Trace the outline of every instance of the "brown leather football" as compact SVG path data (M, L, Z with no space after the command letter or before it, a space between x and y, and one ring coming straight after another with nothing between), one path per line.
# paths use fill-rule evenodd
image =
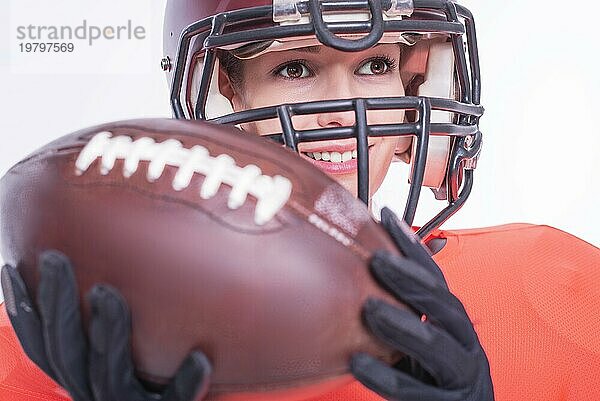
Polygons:
M57 249L71 258L80 290L84 323L90 315L84 295L96 283L108 283L122 292L132 312L132 342L134 361L140 377L152 383L165 383L192 349L203 350L214 366L209 399L304 399L351 380L348 367L350 355L363 350L389 362L399 356L376 340L361 324L361 308L367 297L380 297L400 305L375 283L368 271L367 260L377 248L397 252L384 230L370 216L368 209L329 177L288 149L237 129L198 122L158 119L147 119L110 123L77 132L52 142L12 167L0 182L0 209L2 256L7 263L17 266L31 294L35 294L38 277L37 258L42 250Z

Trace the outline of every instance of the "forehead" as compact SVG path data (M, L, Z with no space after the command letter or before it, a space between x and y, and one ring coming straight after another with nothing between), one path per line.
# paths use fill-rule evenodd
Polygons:
M279 60L301 57L312 57L326 60L349 61L375 55L382 54L388 55L396 57L400 54L400 44L379 44L371 48L357 52L345 52L321 45L317 45L277 51L272 51L245 61L256 60L262 60L266 61Z

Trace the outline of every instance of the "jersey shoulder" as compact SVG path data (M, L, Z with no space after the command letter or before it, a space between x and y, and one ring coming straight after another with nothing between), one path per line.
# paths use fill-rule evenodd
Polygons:
M4 304L0 303L0 401L70 401L68 394L31 362L23 351L10 323Z
M600 399L600 338L600 320L596 318L600 306L600 249L574 236L549 226L522 224L511 224L502 226L468 230L450 230L437 233L447 239L447 246L434 257L443 271L451 289L461 300L466 308L489 358L497 399L513 400L522 399L541 401L591 401Z
M600 249L570 234L549 226L524 224L511 224L502 226L480 229L447 231L442 233L447 239L447 245L435 258L446 275L450 286L476 304L490 296L496 305L501 299L530 308L529 313L535 312L538 317L543 317L546 324L559 319L563 322L586 322L600 332L600 320L591 318L592 312L600 310ZM600 337L595 336L584 341L590 345L594 343L593 349L600 354ZM577 328L585 325L568 325L570 339L578 338ZM581 341L588 333L581 333Z
M551 226L519 223L498 226L474 229L440 231L437 235L448 239L447 247L435 258L449 262L454 259L461 262L470 255L477 254L479 258L488 258L496 261L496 264L500 265L515 258L519 259L520 269L523 264L544 265L547 269L553 266L558 268L566 262L572 269L575 265L580 269L592 269L600 263L600 249L577 237Z

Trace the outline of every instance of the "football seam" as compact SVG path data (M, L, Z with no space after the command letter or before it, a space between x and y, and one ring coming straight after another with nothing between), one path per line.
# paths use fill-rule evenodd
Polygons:
M94 162L100 159L100 175L107 175L114 167L117 160L123 160L124 166L122 174L127 179L137 172L140 162L149 162L145 178L151 183L156 181L162 176L167 165L177 170L170 187L177 193L190 185L194 175L198 174L204 177L198 197L207 200L215 196L223 183L231 187L226 207L233 210L238 209L246 202L248 195L252 195L256 200L254 219L257 225L264 225L279 211L284 207L291 195L292 185L290 180L280 175L270 176L262 174L262 170L254 164L249 164L243 167L237 165L234 158L225 153L212 157L204 146L196 145L187 149L180 141L171 138L159 143L147 136L134 139L127 135L113 136L111 132L105 131L95 134L78 155L75 163L77 175L81 175L87 171Z
M301 185L301 193L306 193L305 183L301 180L299 175L292 169L286 165L283 165L277 160L264 153L257 153L248 148L244 148L221 141L217 138L199 133L192 133L184 131L164 130L150 130L146 127L142 128L138 126L129 124L124 124L117 127L103 126L105 127L97 127L93 132L82 135L78 138L88 143L89 139L88 137L102 131L109 131L116 135L128 135L132 137L137 137L172 136L177 136L192 140L196 140L200 139L209 143L243 154L247 156L274 164L279 168L285 171L285 176L294 177L295 182ZM260 145L269 147L273 146L280 148L278 144L263 141ZM184 123L182 120L177 122ZM287 148L282 148L287 151Z
M242 167L238 166L234 158L227 154L211 156L205 147L197 145L187 149L179 140L171 138L161 142L157 142L149 136L117 135L109 131L102 131L95 134L79 152L75 161L76 175L83 175L95 162L99 163L101 176L107 176L114 168L117 160L123 160L123 177L127 179L137 172L141 162L149 162L145 177L149 183L157 182L168 167L178 169L170 185L176 193L189 187L195 174L203 175L204 179L200 188L199 198L206 200L215 196L223 183L231 187L226 207L234 210L242 206L250 194L256 198L255 215L255 223L260 226L269 221L288 204L306 221L364 259L370 254L353 239L354 235L315 211L309 210L291 198L292 184L290 180L280 175L270 176L262 175L261 169L252 163ZM135 188L138 193L143 193L158 199L175 200L198 209L191 202L164 195L157 195ZM123 185L133 189L133 186Z

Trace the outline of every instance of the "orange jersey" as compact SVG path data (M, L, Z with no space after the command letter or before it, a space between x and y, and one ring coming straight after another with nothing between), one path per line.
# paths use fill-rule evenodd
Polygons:
M434 258L442 269L452 291L464 304L488 356L497 401L600 401L600 249L552 227L521 224L513 224L493 228L442 231L435 234L447 239L447 244ZM68 401L68 396L30 362L24 354L13 332L3 307L0 316L0 401ZM356 382L309 401L374 401L383 399Z

